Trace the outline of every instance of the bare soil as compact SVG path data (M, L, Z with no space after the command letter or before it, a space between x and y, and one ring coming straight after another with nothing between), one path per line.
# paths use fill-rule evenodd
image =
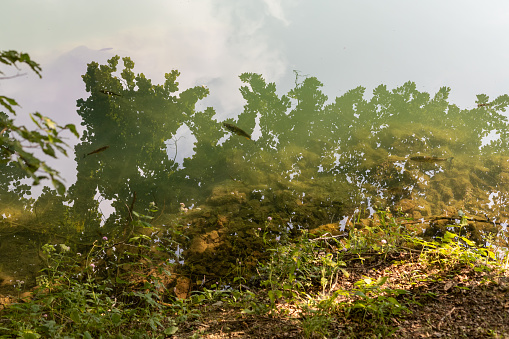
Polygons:
M382 256L373 253L369 262L350 261L347 270L350 274L349 278L344 277L332 288L347 290L352 288L354 283L364 277L378 278L384 276L388 278L385 288L403 289L411 293L398 297L398 301L407 305L410 311L403 315L385 317L385 325L393 328L393 333L380 331L380 321L374 321L368 317L347 315L340 310L330 315L327 335L305 332L304 327L305 319L296 311L294 306L281 300L277 308L281 313L272 316L243 314L240 309L223 304L203 307L202 312L203 316L197 320L180 327L177 338L199 337L204 338L365 338L383 337L406 338L509 338L509 279L506 270L485 266L482 262L475 265L446 261L447 267L439 267L438 262L423 261L419 259L419 253L401 252Z

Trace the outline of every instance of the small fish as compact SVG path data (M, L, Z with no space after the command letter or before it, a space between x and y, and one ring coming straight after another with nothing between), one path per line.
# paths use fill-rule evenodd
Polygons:
M248 133L236 126L228 123L223 123L223 126L227 129L233 133L238 134L236 135L242 136L249 140L252 140L250 135Z
M100 92L109 96L121 96L120 94L110 91L103 89L101 89Z
M83 158L85 158L85 157L90 155L99 153L109 148L109 146L104 146L102 147L97 149L89 153L85 154Z
M414 156L409 158L411 159L409 160L420 162L426 162L430 163L435 162L440 162L447 161L452 162L452 159L455 157L443 158L432 156Z
M483 104L477 104L477 107L484 107L491 106L491 104L487 103Z

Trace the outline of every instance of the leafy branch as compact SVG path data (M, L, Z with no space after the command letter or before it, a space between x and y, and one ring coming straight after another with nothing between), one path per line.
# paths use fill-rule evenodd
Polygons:
M80 137L74 124L68 124L64 126L59 125L51 119L38 113L30 114L30 117L37 127L37 130L30 130L24 126L19 126L15 124L14 120L9 117L9 114L16 115L14 108L20 106L14 99L4 96L0 96L0 105L4 107L8 112L0 112L0 164L4 164L13 162L18 166L29 176L33 179L33 184L38 185L41 179L51 179L53 185L57 191L62 194L66 191L59 172L50 167L32 153L26 150L32 148L41 150L45 154L57 159L57 151L67 156L67 152L65 147L69 146L62 140L61 133L65 130L70 130L76 137ZM41 67L35 62L31 60L28 54L14 51L2 51L0 54L0 62L9 66L13 66L19 69L16 63L25 63L40 77ZM0 79L8 79L13 77L0 77ZM1 70L0 74L4 74Z

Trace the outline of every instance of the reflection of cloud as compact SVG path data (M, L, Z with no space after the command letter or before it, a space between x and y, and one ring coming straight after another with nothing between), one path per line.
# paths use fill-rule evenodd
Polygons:
M282 6L281 4L281 0L263 0L267 7L270 14L271 15L282 22L287 26L291 23L290 22L286 17L283 12Z
M155 83L163 82L165 72L175 69L181 71L180 88L184 89L196 85L207 85L212 92L206 103L214 105L221 116L237 115L242 108L243 102L238 90L240 83L238 76L244 72L260 72L270 81L277 81L285 71L285 60L283 53L272 36L273 29L290 24L282 5L289 0L252 0L227 2L212 0L165 2L155 4L150 1L142 6L136 3L118 7L113 3L91 2L87 8L74 7L59 0L51 5L52 10L60 4L65 11L69 12L68 16L54 15L54 24L45 24L44 35L23 32L36 58L43 64L46 77L50 74L46 64L55 62L54 56L55 50L68 50L75 47L76 41L107 56L113 51L123 56L130 56L137 66L134 72L142 72ZM35 20L34 26L40 22L36 14L38 10L48 16L51 11L41 6L31 7L27 15ZM100 20L92 26L85 24L82 17L100 9ZM72 21L72 30L62 28ZM223 79L210 84L206 80ZM105 13L116 12L110 19ZM105 60L96 55L96 61Z
M41 63L42 69L42 79L33 76L26 78L20 78L10 84L9 88L5 88L7 94L12 96L18 100L22 107L19 111L23 114L18 115L21 121L29 121L28 113L38 112L51 118L61 124L65 124L70 123L79 124L80 119L76 112L76 100L87 95L85 91L85 86L80 76L86 73L87 64L92 61L106 62L107 56L104 52L95 51L83 46L79 46L69 51L48 62Z
M181 90L197 85L206 85L211 91L210 96L198 105L198 109L204 109L207 105L215 108L220 119L240 113L244 102L238 90L241 84L238 76L245 71L261 73L272 82L284 73L284 59L279 51L270 44L270 35L263 25L271 18L287 23L278 1L269 1L265 4L257 1L251 1L248 7L235 2L218 4L214 1L205 0L197 2L190 2L176 6L167 3L152 22L146 21L138 26L132 25L122 25L117 29L102 29L103 35L94 34L86 39L82 34L80 43L89 47L77 47L56 57L41 54L39 61L43 68L43 79L17 79L10 84L8 94L19 100L23 107L23 112L39 112L52 118L60 124L72 123L79 125L80 119L76 112L76 99L87 96L81 76L86 72L86 64L92 61L103 63L112 55L129 56L136 64L135 73L142 72L155 83L163 83L165 73L177 68L181 73L179 80ZM65 173L68 184L73 182L75 164L72 158L59 160L53 165Z
M133 29L116 32L108 43L116 42L123 54L131 57L136 64L136 71L144 73L156 83L162 83L164 73L177 68L181 73L179 80L181 89L199 85L206 85L212 92L206 103L214 105L220 116L238 114L242 107L243 101L238 91L240 83L238 76L244 72L254 72L261 73L271 81L275 81L285 72L285 62L280 50L271 45L269 33L264 26L269 17L277 16L279 20L285 19L276 2L270 5L270 11L263 3L255 2L230 3L212 6L213 1L202 1L197 4L193 2L168 11L167 21Z

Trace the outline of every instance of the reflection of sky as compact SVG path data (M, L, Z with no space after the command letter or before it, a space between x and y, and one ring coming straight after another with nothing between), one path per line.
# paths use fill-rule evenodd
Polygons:
M214 106L220 118L235 115L242 111L243 102L238 89L241 84L237 76L244 72L261 72L268 81L277 83L281 91L288 91L295 83L294 70L317 77L324 85L323 89L330 99L360 85L367 87L367 95L376 86L383 83L392 88L409 80L415 81L419 90L434 93L443 85L452 87L451 101L463 108L473 108L476 94L485 93L493 98L506 92L509 87L509 70L506 66L509 50L506 36L509 29L509 2L500 0L487 2L457 0L416 2L390 0L342 1L251 0L235 1L202 0L144 1L122 0L77 2L63 0L39 1L18 0L2 3L3 16L0 26L2 49L13 49L28 52L43 68L43 80L31 75L15 79L0 81L0 93L17 99L25 113L38 111L63 123L80 123L75 111L75 100L86 95L81 77L90 61L104 62L113 55L130 56L136 64L135 71L143 73L155 83L161 83L165 72L177 68L182 74L179 80L182 88L205 84L212 93L199 107ZM56 165L72 183L74 163L70 160L61 160Z

